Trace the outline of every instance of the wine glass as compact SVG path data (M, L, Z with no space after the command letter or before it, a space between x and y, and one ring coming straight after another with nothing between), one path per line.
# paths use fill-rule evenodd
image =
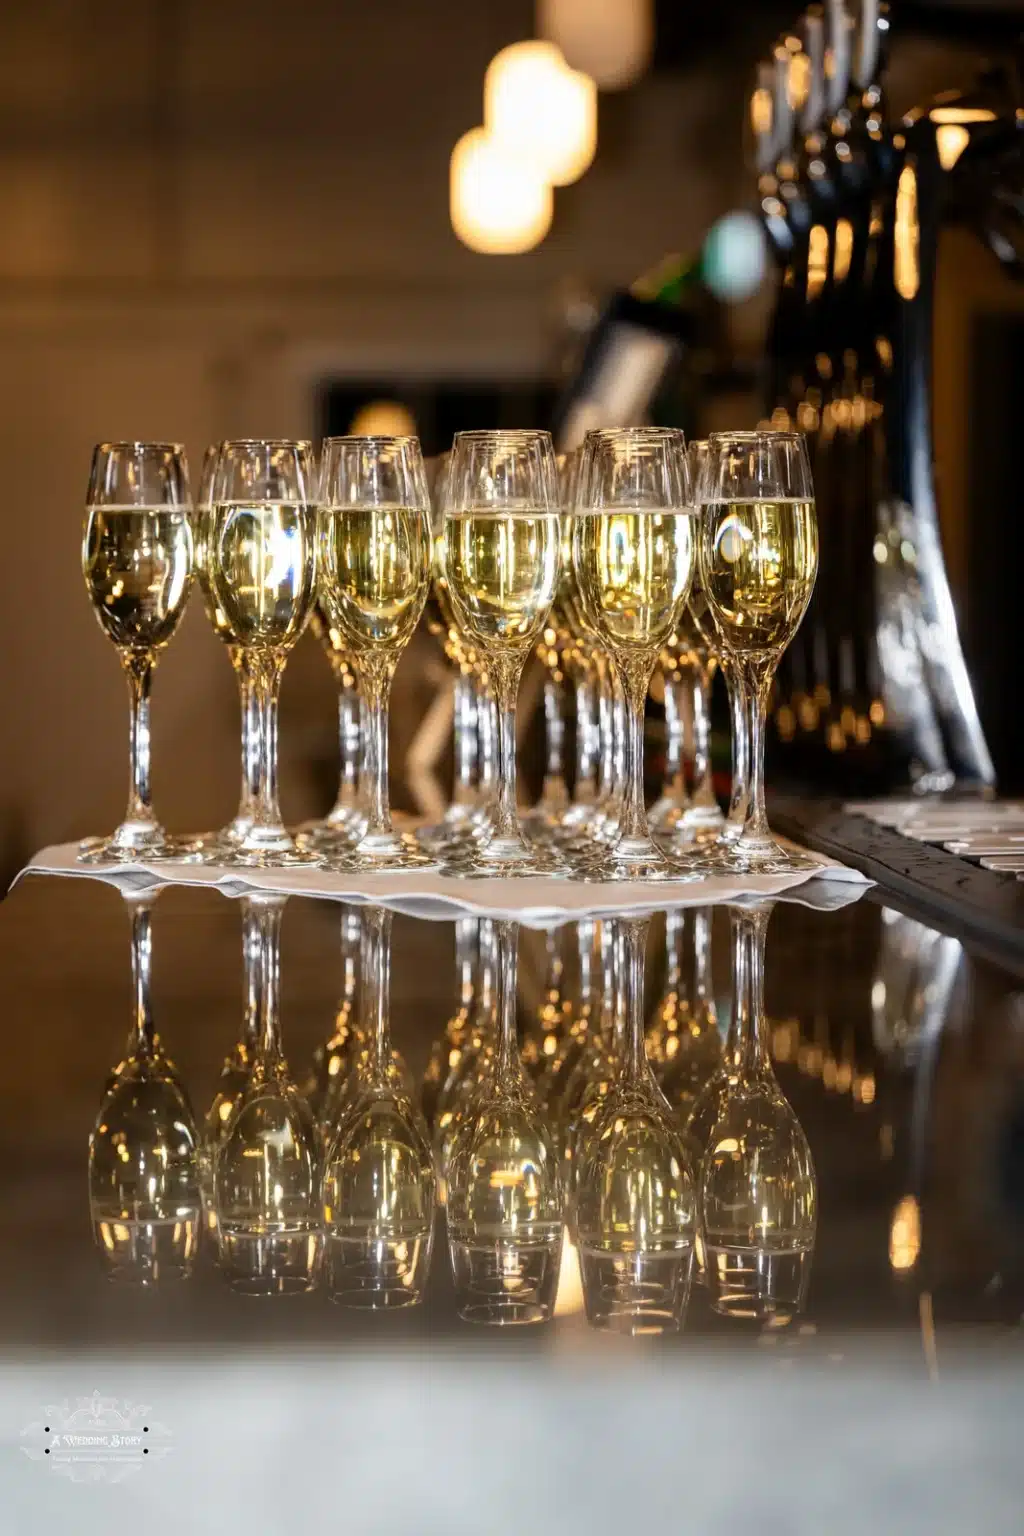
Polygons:
M576 1170L575 1223L587 1316L592 1325L639 1334L680 1329L689 1296L696 1217L695 1182L684 1140L669 1105L654 1080L645 1049L643 1003L644 956L648 919L616 922L616 942L622 946L621 982L625 993L626 1047L619 1073L603 1103Z
M747 951L739 972L747 983L735 998L737 1021L733 1065L720 1093L713 1096L717 1115L708 1135L700 1183L700 1218L704 1267L712 1308L725 1315L761 1319L768 1317L791 1318L802 1310L806 1297L816 1233L817 1184L813 1160L805 1134L775 1078L768 1050L763 999L764 942L772 904L733 909L735 943Z
M429 1266L435 1199L434 1169L428 1128L407 1084L395 1081L389 1029L390 954L391 913L376 906L364 911L363 986L369 1048L367 1062L360 1068L358 1086L325 1154L322 1193L328 1289L333 1300L355 1307L392 1310L421 1302Z
M111 1280L146 1285L187 1277L193 1269L199 1243L201 1213L198 1135L186 1091L155 1030L150 995L151 955L151 907L155 893L151 890L143 895L123 894L132 916L133 1022L125 1057L110 1075L89 1141L89 1199L94 1236Z
M312 611L316 581L316 474L309 442L285 440L223 441L214 466L210 510L203 544L210 608L223 616L222 638L236 649L252 690L252 730L260 745L252 789L251 826L221 860L231 865L275 867L321 863L311 850L300 850L283 824L278 801L278 698L284 666Z
M337 687L338 703L339 781L334 805L325 817L304 823L296 840L300 847L331 851L351 849L357 845L366 830L366 813L361 794L360 778L363 738L361 717L362 707L359 686L344 637L338 628L331 624L321 598L317 596L309 622L326 655Z
M254 696L243 650L236 644L225 614L215 599L209 578L208 559L208 542L211 522L213 481L219 450L215 444L205 450L196 505L195 528L195 569L209 621L214 632L226 645L230 662L237 679L239 692L241 733L241 785L238 810L232 821L218 832L206 835L196 840L196 849L204 862L215 863L222 854L243 842L252 825L257 786L260 751L258 732L259 722L254 709Z
M648 1054L661 1090L685 1125L700 1092L722 1061L722 1048L713 993L711 966L713 908L692 908L666 912L666 947L669 965L665 992L656 1010L653 1024L648 1034Z
M343 636L361 688L366 713L365 758L367 785L367 826L362 838L350 854L338 856L339 867L374 871L428 865L433 861L410 837L398 835L392 827L388 789L387 733L390 692L397 664L416 627L424 607L430 576L429 496L419 441L413 437L339 437L327 439L323 448L319 528L320 598L331 625Z
M153 814L150 789L150 697L154 668L184 614L191 588L193 564L192 510L185 450L178 444L135 442L101 443L94 448L87 497L81 561L84 579L99 625L115 646L129 684L131 784L125 819L109 837L86 839L81 845L78 860L88 864L181 859L189 850L189 843L169 837Z
M704 514L700 542L701 581L718 639L749 690L748 724L749 760L748 802L743 830L726 847L731 862L746 872L785 873L816 868L813 859L785 850L773 837L767 819L764 794L764 745L769 695L777 664L800 624L813 590L819 557L814 495L805 441L802 433L753 432L711 435L698 491Z
M252 1071L224 1129L214 1161L213 1182L220 1268L233 1289L249 1295L289 1294L309 1290L316 1284L321 1248L319 1221L319 1145L313 1113L291 1079L281 1048L279 1005L280 922L287 898L255 892L243 898L243 913L252 920L253 944L245 956L256 998L258 1037Z
M484 657L498 709L499 785L490 838L484 850L472 848L451 855L460 874L519 876L550 872L560 865L553 850L526 844L516 807L516 699L523 668L542 631L555 594L558 577L560 532L556 466L550 436L545 432L482 431L457 433L444 490L443 571L459 633Z
M520 1064L516 1030L516 924L497 922L499 1036L493 1065L473 1105L459 1125L452 1142L448 1174L447 1213L449 1245L460 1316L467 1321L500 1326L543 1322L551 1316L557 1287L563 1216L561 1178L553 1135Z
M612 852L595 854L588 872L604 879L658 880L686 878L651 840L644 803L644 709L649 684L661 648L679 622L689 595L696 563L696 532L683 434L673 429L631 428L588 432L576 484L573 547L575 581L586 622L605 646L621 676L630 712L626 781L617 841Z
M457 1007L446 1023L443 1033L433 1046L421 1081L420 1102L426 1123L433 1130L443 1089L451 1071L460 1061L471 1023L477 986L477 972L479 956L479 918L458 918L455 923L455 963L458 992Z

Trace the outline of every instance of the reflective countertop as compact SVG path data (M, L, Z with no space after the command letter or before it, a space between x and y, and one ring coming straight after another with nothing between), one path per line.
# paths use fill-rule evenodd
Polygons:
M0 981L5 1053L0 1120L2 1410L9 1504L0 1531L38 1527L179 1529L185 1498L192 1529L280 1530L293 1520L333 1518L358 1530L600 1530L623 1518L686 1520L699 1530L737 1530L1018 1530L1021 1481L1013 1427L1024 1400L1024 1003L1019 980L890 907L877 888L837 912L777 901L768 927L762 1041L814 1161L816 1212L800 1303L753 1316L719 1315L707 1283L693 1282L674 1331L636 1336L592 1327L574 1247L562 1242L553 1318L530 1327L482 1328L464 1320L439 1213L420 1305L381 1312L334 1303L325 1278L300 1294L242 1295L218 1266L215 1218L204 1208L184 1277L112 1284L111 1240L90 1208L89 1141L132 1020L131 906L100 882L26 879L0 907ZM153 1020L202 1125L242 1026L244 996L240 904L211 891L162 890L148 922ZM292 898L282 913L279 1016L284 1054L295 1082L320 1094L352 965L339 904ZM391 955L390 1036L419 1094L429 1063L448 1062L459 998L454 924L394 917ZM732 942L727 908L670 923L656 916L647 932L644 1013L654 1072L680 1109L665 1024L693 1003L693 931L698 921L710 946L703 977L722 1041L733 1009ZM519 933L518 1039L529 1073L537 1077L578 1010L580 932L571 924L552 935ZM103 1428L93 1461L44 1462L54 1419ZM110 1424L143 1416L154 1460L110 1453ZM684 941L681 977L672 976L667 950Z

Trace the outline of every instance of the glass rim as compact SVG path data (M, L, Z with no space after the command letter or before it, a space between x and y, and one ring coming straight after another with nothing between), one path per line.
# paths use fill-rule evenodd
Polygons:
M802 431L786 431L770 429L761 430L723 431L709 433L706 439L695 440L710 443L725 441L751 442L764 441L804 441L807 435Z
M417 434L408 433L404 434L378 434L341 434L324 437L321 442L322 449L338 444L413 444L420 445L420 440Z
M454 451L454 445L460 442L479 442L494 441L498 439L532 441L546 440L553 443L551 432L546 429L532 429L528 428L514 429L496 428L498 429L467 429L457 431L453 436L453 449L448 451Z
M257 438L222 439L216 446L216 452L222 452L227 449L263 447L273 448L307 449L312 452L312 441L307 439Z
M182 442L137 440L114 440L97 443L94 448L94 452L112 453L118 451L137 451L141 450L185 455L185 446Z
M549 507L539 506L510 507L498 502L488 504L442 508L442 519L469 517L518 518L543 518L562 519L567 510L557 505Z
M655 440L679 437L686 441L684 429L680 428L644 424L634 426L604 427L588 429L583 440L584 445L588 439L609 439L631 437L639 439L646 438Z

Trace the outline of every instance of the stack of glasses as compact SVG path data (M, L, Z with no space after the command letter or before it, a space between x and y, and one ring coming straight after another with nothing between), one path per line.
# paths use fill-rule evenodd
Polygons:
M434 866L455 874L686 882L714 873L772 873L814 867L771 837L764 805L764 729L772 678L809 602L818 565L813 487L802 434L769 432L719 434L690 447L674 428L596 430L559 465L546 432L462 432L429 477L416 438L345 437L326 440L319 466L305 441L230 440L207 452L196 506L192 506L184 450L173 444L104 444L94 451L83 552L86 581L101 626L117 647L132 690L132 787L126 819L111 836L82 844L83 862L194 861L241 867L325 866L341 873ZM243 786L237 817L218 834L170 837L152 815L149 791L149 698L153 667L184 613L194 573L238 677L241 701ZM395 669L425 610L460 673L456 689L456 794L440 825L400 834L392 825L388 795L388 703ZM339 683L343 767L338 802L327 818L291 833L282 823L277 794L277 696L287 655L310 620L321 636ZM671 751L668 790L648 817L644 797L644 711L652 674L663 668L670 725L679 721L691 677L698 781L687 805L677 748ZM549 773L540 805L521 822L516 803L516 701L525 661L538 649L548 666ZM733 703L733 796L724 819L711 793L707 747L707 685L716 664L724 672ZM571 677L576 694L579 771L571 804L562 779L560 690Z

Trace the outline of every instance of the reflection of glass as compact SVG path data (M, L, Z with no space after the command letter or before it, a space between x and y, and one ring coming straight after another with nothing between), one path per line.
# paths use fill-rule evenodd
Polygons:
M446 1181L452 1140L482 1083L489 1073L494 1056L497 1031L497 960L495 926L491 919L479 920L477 983L469 1023L458 1044L451 1052L437 1098L432 1128L441 1202L446 1200Z
M94 1236L111 1278L146 1285L186 1277L192 1270L199 1244L200 1208L198 1137L187 1095L155 1032L150 999L151 932L150 895L129 898L132 915L132 965L134 988L134 1019L125 1058L111 1074L89 1143L89 1195Z
M601 1105L597 1119L580 1152L575 1185L575 1224L588 1320L594 1325L640 1334L680 1328L689 1293L696 1218L696 1200L693 1175L678 1124L655 1081L646 1055L643 1016L644 953L648 923L644 920L617 923L616 943L622 946L621 986L627 1024L625 1050L620 1072Z
M460 918L455 923L455 961L458 992L458 1006L446 1024L443 1034L433 1047L422 1079L420 1100L427 1126L434 1127L441 1094L450 1073L459 1063L471 1023L476 985L476 975L479 950L477 918Z
M600 1005L593 988L593 965L600 924L590 919L583 919L576 926L578 969L576 996L569 1003L568 1021L553 1053L546 1062L537 1083L538 1098L554 1114L569 1080L590 1040Z
M498 1043L493 1065L473 1104L457 1128L452 1144L447 1189L448 1236L460 1314L467 1321L498 1325L537 1323L551 1317L557 1284L562 1230L562 1190L554 1139L520 1064L516 1031L516 925L505 921L498 923Z
M250 1078L257 1053L259 1026L261 935L258 919L252 907L242 904L242 948L246 995L242 1035L222 1066L215 1095L205 1118L202 1155L203 1194L208 1227L212 1233L216 1233L216 1210L214 1200L213 1178L217 1155L236 1106Z
M168 837L152 813L150 788L150 694L154 669L184 614L191 587L193 556L190 494L184 448L174 444L129 442L100 444L94 450L88 490L81 560L86 587L100 627L114 644L129 685L131 705L130 726L131 785L124 822L108 837L83 842L78 859L87 863L181 858L182 844Z
M600 1114L603 1101L611 1089L618 1074L623 1056L625 1023L622 990L619 984L619 957L616 952L614 923L604 919L600 926L602 981L598 1016L592 1023L575 1065L566 1080L558 1103L557 1114L566 1190L571 1200L575 1184L576 1170L584 1158L587 1141Z
M733 908L734 944L737 952L733 1062L721 1092L712 1096L719 1111L708 1136L700 1184L701 1232L705 1273L712 1307L723 1314L740 1317L792 1316L802 1310L807 1293L816 1229L817 1186L814 1166L806 1136L776 1081L769 1057L763 995L764 940L772 906Z
M363 916L363 970L364 1022L367 1033L367 1061L358 1068L358 1083L326 1154L322 1192L327 1271L331 1298L349 1306L387 1309L421 1302L429 1264L435 1197L434 1171L428 1129L409 1089L395 1081L389 1030L390 950L391 913L371 906Z
M361 910L342 907L340 922L340 944L342 960L342 991L336 1009L331 1033L327 1040L314 1051L311 1070L303 1092L323 1128L333 1119L338 1096L344 1083L357 1047L362 1044L362 1032L356 1005L361 955Z
M721 1062L722 1050L712 989L711 966L712 908L674 910L666 914L666 948L668 964L665 993L657 1006L647 1042L648 1055L663 1093L685 1124L699 1093Z
M535 1019L531 1024L522 1043L521 1059L532 1081L537 1084L554 1057L568 1029L573 1007L564 994L564 964L562 948L565 929L547 931L545 935L546 971L541 997Z
M244 898L258 939L245 961L257 964L254 979L259 1024L255 1058L249 1079L226 1126L214 1164L214 1197L221 1268L233 1288L249 1294L280 1294L311 1289L316 1281L320 1247L318 1220L318 1140L312 1111L292 1081L281 1049L279 1009L279 958L281 917L286 898L252 894Z

